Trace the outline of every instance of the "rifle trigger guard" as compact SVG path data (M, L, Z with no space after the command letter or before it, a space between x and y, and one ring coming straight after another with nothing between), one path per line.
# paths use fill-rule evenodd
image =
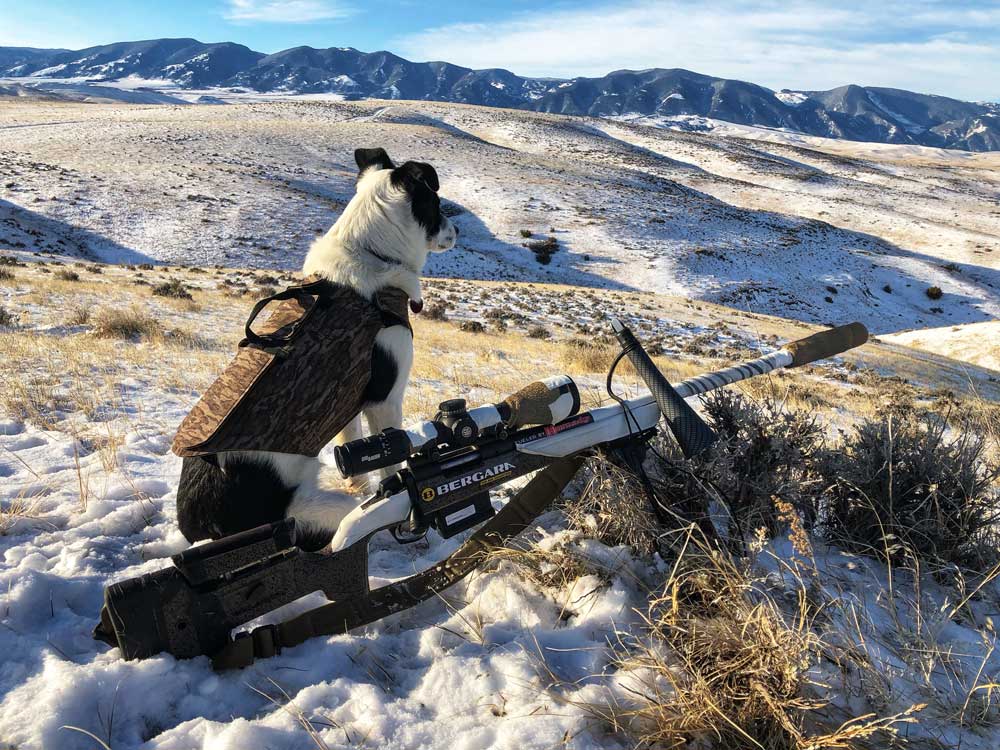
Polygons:
M396 541L401 544L409 544L417 542L425 538L426 534L426 530L422 533L410 535L400 531L399 527L391 528L391 534Z

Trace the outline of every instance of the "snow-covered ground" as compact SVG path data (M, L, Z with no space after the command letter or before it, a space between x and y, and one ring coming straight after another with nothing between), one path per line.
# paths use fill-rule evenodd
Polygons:
M876 332L944 326L922 351L890 336L834 363L769 379L788 402L820 410L832 433L877 408L901 377L928 403L947 390L996 403L1000 387L985 339L995 333L1000 220L995 155L955 157L883 146L777 142L441 104L356 102L255 102L213 107L54 104L13 100L0 102L0 254L28 264L0 267L0 307L12 317L0 335L0 747L131 750L338 747L437 748L625 748L633 745L586 708L629 697L630 674L615 667L610 642L637 630L650 585L664 580L663 564L570 532L559 512L546 515L532 537L544 549L567 546L588 562L587 573L556 588L540 588L507 569L475 576L439 600L345 636L317 638L242 672L215 675L206 659L126 661L90 637L107 583L159 569L187 545L172 520L180 461L168 451L176 425L230 356L254 294L288 282L314 236L327 228L354 189L353 148L383 144L396 159L428 159L438 168L448 208L462 229L462 247L432 259L426 302L445 305L448 322L417 320L417 357L406 413L425 418L448 396L486 403L554 370L570 370L592 403L602 395L603 372L579 358L575 345L600 343L610 316L622 317L665 354L658 362L674 381L804 334L808 323L864 321ZM854 648L874 670L858 678L825 661L810 667L837 723L873 710L883 717L929 701L919 723L900 730L926 747L994 748L1000 744L991 685L1000 679L992 619L1000 606L1000 593L990 583L967 602L959 581L912 579L896 570L890 590L884 566L831 549L816 549L819 589L833 633L857 632ZM380 535L372 547L373 586L423 569L458 546L431 534L426 543L403 547ZM146 339L96 338L101 315L129 308L159 321ZM762 585L793 597L788 540L778 539L759 558ZM521 230L560 242L548 266L523 246ZM152 296L150 285L177 278L193 291L192 301ZM979 346L973 354L949 345L955 327ZM486 334L461 329L471 320L485 323ZM540 323L554 338L526 337ZM153 266L105 267L94 260Z
M1000 321L985 321L963 325L906 331L882 337L886 340L923 350L929 351L1000 372Z
M254 289L288 281L264 271L55 265L47 255L46 265L6 266L15 278L0 280L0 304L14 319L0 334L0 555L0 740L22 750L96 748L99 743L69 726L88 731L113 748L238 750L267 747L506 748L630 748L586 707L629 698L630 673L614 667L611 642L637 630L647 590L665 575L661 564L567 531L560 513L545 515L533 537L543 549L566 546L595 570L551 590L526 582L511 569L477 575L439 600L345 636L317 638L242 672L214 674L206 658L183 661L164 656L133 663L90 637L107 583L159 569L187 545L172 520L180 461L167 450L177 424L232 352ZM661 365L675 381L725 358L742 358L804 332L788 321L655 295L543 285L436 280L427 283L428 305L446 304L449 322L417 321L417 358L407 413L428 416L442 397L462 395L474 403L490 401L545 373L570 368L591 404L601 393L602 376L568 360L566 339L599 339L609 315L624 316L645 341L664 347ZM998 605L992 587L956 617L945 617L954 589L924 581L919 593L897 572L896 597L886 600L883 567L830 549L816 552L833 620L860 630L864 651L880 678L867 697L843 686L832 663L816 663L813 677L827 685L834 724L873 709L886 716L941 692L940 702L921 725L903 727L912 737L962 738L963 749L995 747L989 724L962 729L947 712L958 712L972 682L1000 671L983 624ZM836 363L773 381L790 398L832 404L831 425L878 400L882 382L875 372L923 383L923 394L945 386L997 400L1000 388L989 371L878 343L850 356L851 369ZM457 547L431 533L426 543L401 547L384 534L372 545L373 586L425 568ZM93 333L105 309L137 309L161 321L149 340L98 339ZM761 556L761 572L779 594L786 586L787 541ZM195 294L192 302L152 296L149 286L177 278ZM460 324L476 319L495 332L497 310L509 316L507 332L468 333ZM555 339L525 338L523 332L541 321ZM55 278L67 269L80 276L79 282ZM916 641L926 673L914 668Z
M351 153L359 145L383 145L398 159L414 158L433 162L442 176L442 192L462 231L461 252L432 260L429 273L463 278L529 280L664 292L817 323L842 323L859 317L876 333L992 320L1000 311L1000 185L994 155L939 156L934 150L884 146L870 154L864 144L798 145L721 135L688 133L603 120L578 119L457 105L402 102L271 102L209 107L169 106L146 107L29 103L14 99L0 106L0 245L18 247L43 230L46 248L111 260L296 267L314 234L325 228L351 194L355 172ZM558 239L560 249L544 267L523 246L521 230ZM943 290L937 301L925 294L931 286Z

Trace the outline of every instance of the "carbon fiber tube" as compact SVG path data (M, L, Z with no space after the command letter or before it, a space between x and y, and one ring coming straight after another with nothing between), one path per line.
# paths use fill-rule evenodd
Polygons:
M694 410L682 398L657 368L630 330L619 319L612 319L611 326L622 347L624 352L650 390L653 397L685 456L689 458L700 453L709 447L716 439L716 435Z

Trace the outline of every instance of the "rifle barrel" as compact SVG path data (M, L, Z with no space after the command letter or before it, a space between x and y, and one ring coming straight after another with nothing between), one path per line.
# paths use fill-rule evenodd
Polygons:
M776 352L754 360L717 371L695 376L676 385L675 389L682 398L687 398L779 369L796 367L835 355L864 344L868 338L868 332L861 323L852 323L816 333L796 341L788 343Z
M773 353L757 359L720 370L699 375L683 381L674 387L683 399L697 395L776 370L789 366L792 362L792 355L782 349Z

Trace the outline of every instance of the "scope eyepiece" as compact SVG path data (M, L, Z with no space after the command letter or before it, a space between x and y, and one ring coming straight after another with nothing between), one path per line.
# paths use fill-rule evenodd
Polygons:
M334 457L338 470L345 479L403 462L410 456L412 448L410 439L406 431L393 428L387 428L378 434L352 441L334 448Z

